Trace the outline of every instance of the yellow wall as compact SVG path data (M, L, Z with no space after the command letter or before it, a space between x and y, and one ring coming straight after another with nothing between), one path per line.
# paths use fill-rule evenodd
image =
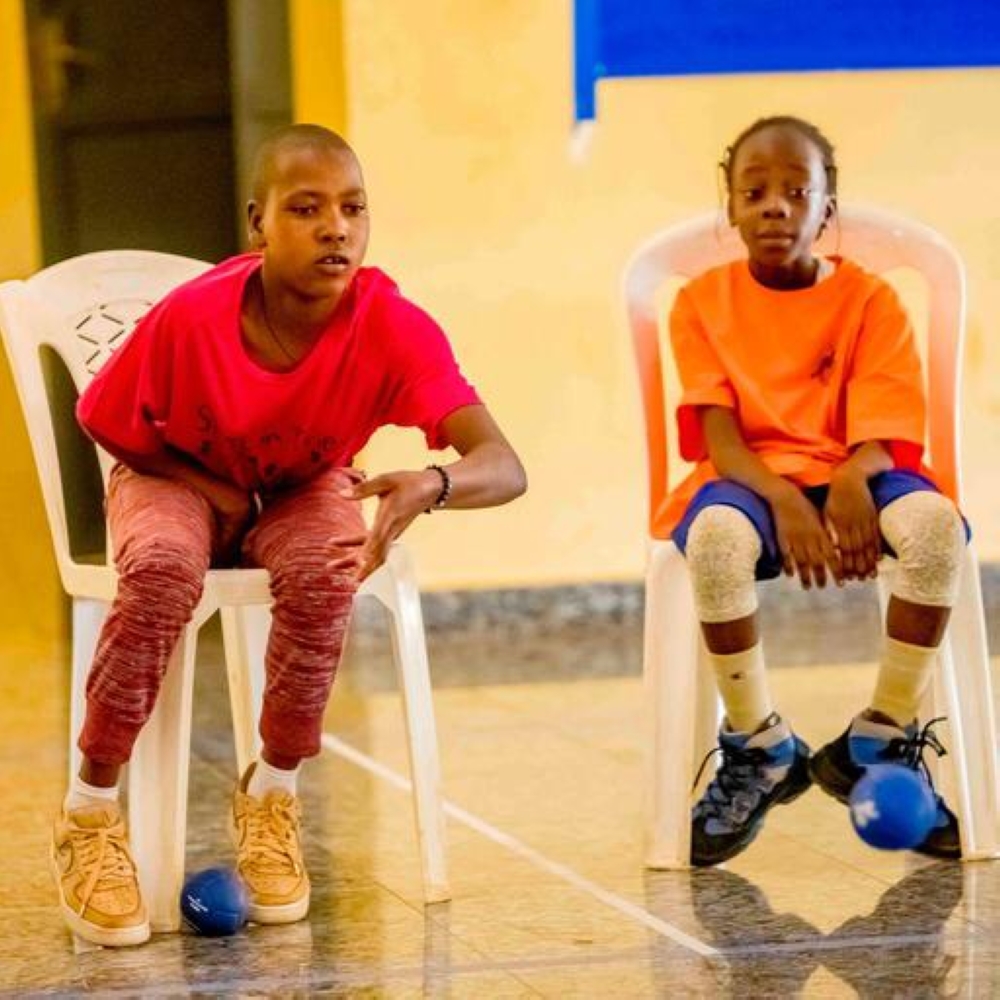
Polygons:
M621 81L600 86L600 120L585 158L575 163L569 155L571 96L570 3L521 0L475 5L459 0L292 0L292 34L298 116L347 129L364 162L375 216L370 260L383 266L444 323L462 361L523 456L532 482L528 496L506 509L423 517L410 535L426 588L526 585L639 578L643 559L644 473L635 385L617 298L619 271L633 247L652 230L716 203L714 165L725 142L760 114L789 111L815 119L838 143L844 197L913 214L946 233L965 254L970 276L970 337L966 412L968 509L975 522L982 556L1000 559L1000 526L990 502L1000 489L1000 459L993 430L1000 415L1000 213L1000 138L988 110L1000 104L1000 71L899 72ZM0 542L5 559L0 581L0 632L6 644L51 642L61 633L60 596L33 469L5 363L0 361L0 425L5 453L0 472ZM20 3L0 3L0 279L31 273L39 259ZM372 471L427 461L417 434L388 431L379 436L365 457Z
M289 0L289 30L292 55L292 97L298 120L321 122L343 134L347 131L345 85L343 59L343 17L341 0Z
M5 353L0 350L0 439L3 443L3 459L0 463L0 550L4 561L0 574L0 630L5 650L23 646L35 649L52 649L62 635L62 600L34 468ZM20 3L0 2L0 223L0 281L28 276L39 266L40 255L23 24Z
M994 428L1000 407L1000 213L1000 137L988 110L1000 104L1000 71L895 72L618 81L600 85L598 125L588 153L578 164L569 157L571 106L571 4L525 0L473 5L462 0L343 0L348 134L364 162L373 209L372 261L383 266L444 323L465 366L527 462L530 494L508 509L424 518L412 535L424 581L433 586L490 586L637 578L641 572L644 473L635 385L618 303L618 276L631 250L651 231L716 204L715 165L723 147L743 126L764 113L791 112L816 120L838 144L844 199L873 203L917 216L952 238L968 261L971 297L967 424L967 500L984 556L1000 558L1000 531L989 502L1000 486ZM374 470L425 460L415 435L387 431L369 450L366 464Z

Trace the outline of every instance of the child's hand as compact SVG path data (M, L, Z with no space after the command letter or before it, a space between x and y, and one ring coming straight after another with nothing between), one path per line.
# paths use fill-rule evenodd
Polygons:
M824 510L824 515L828 528L839 550L845 578L863 580L877 575L877 565L881 555L881 539L876 508L864 474L846 464L838 469L833 476Z
M820 587L826 586L828 566L839 586L842 581L843 575L837 551L815 508L797 487L791 486L771 503L776 525L777 538L783 560L785 573L792 577L797 571L804 589L810 589L813 581Z
M359 577L362 581L384 563L391 543L396 540L419 514L431 507L441 490L441 480L439 474L433 470L417 471L398 471L377 476L341 491L341 497L358 500L377 496L379 500L377 511L366 542L360 554ZM331 568L341 568L339 561L331 564Z

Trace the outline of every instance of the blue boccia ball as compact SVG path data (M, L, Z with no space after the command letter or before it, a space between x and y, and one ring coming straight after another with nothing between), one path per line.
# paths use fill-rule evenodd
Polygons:
M898 764L881 764L868 767L852 791L849 804L852 823L860 838L873 847L886 850L912 849L922 843L934 825L937 809L935 796L927 780L914 770Z
M185 922L200 934L212 937L233 935L244 925L248 916L249 898L245 884L237 872L227 867L213 867L194 874L187 879L181 892L181 909Z

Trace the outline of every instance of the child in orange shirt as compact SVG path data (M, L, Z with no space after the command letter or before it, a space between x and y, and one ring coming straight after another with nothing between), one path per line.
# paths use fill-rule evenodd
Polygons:
M727 714L719 738L723 758L717 775L692 813L692 863L714 865L739 853L755 838L770 806L797 798L814 782L843 802L868 765L894 760L919 771L924 745L942 750L933 735L920 730L915 719L955 597L965 530L963 519L921 466L925 412L921 368L908 318L890 286L846 259L815 257L813 244L836 214L836 168L832 145L813 125L786 115L757 121L738 137L723 158L729 220L747 246L749 259L709 270L680 291L671 316L671 338L684 391L678 413L681 454L697 468L667 499L657 518L661 534L674 540L687 557L702 630ZM874 577L883 549L898 559L876 689L870 703L839 738L813 755L772 707L759 635L755 580L798 574L804 587ZM961 854L957 820L938 795L938 821L917 851L953 859Z

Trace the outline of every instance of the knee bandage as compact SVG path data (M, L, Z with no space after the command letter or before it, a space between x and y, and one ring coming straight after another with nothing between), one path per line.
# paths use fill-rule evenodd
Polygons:
M941 494L929 491L917 491L899 498L886 506L880 514L879 522L882 533L897 554L898 568L893 589L893 595L909 602L928 606L951 607L956 600L961 559L966 542L963 524L954 504Z
M743 618L754 613L758 606L755 582L755 566L761 554L761 541L751 521L738 509L725 505L712 505L701 511L693 521L688 535L686 554L699 620L708 623L723 623Z

